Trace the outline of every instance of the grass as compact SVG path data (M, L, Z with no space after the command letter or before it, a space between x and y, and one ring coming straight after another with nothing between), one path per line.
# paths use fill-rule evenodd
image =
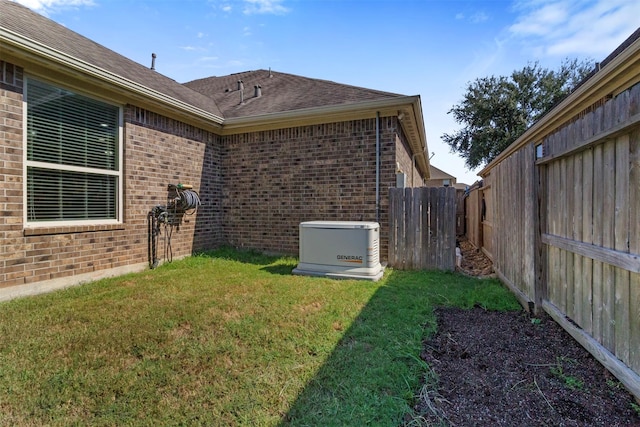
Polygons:
M584 382L577 377L566 373L564 367L565 364L569 367L574 366L577 362L576 360L562 356L556 358L556 364L550 367L551 374L558 378L564 385L566 387L572 390L582 390L584 387Z
M49 294L0 303L0 425L261 425L321 425L325 426L364 425L398 426L408 413L428 367L419 358L422 340L436 328L433 310L438 304L471 307L478 303L489 310L519 310L516 300L495 280L477 280L450 273L389 271L377 283L349 280L340 281L290 275L297 260L223 249L161 266L154 270L96 282Z

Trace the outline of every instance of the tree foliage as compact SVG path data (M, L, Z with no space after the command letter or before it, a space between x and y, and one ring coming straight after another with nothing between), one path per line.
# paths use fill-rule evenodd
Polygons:
M441 137L451 148L465 159L466 166L473 169L489 162L513 142L557 103L574 89L577 85L593 68L592 61L564 60L558 70L551 70L541 67L538 62L530 63L521 70L514 71L509 77L495 76L480 78L468 84L463 100L449 111L457 123L463 126L453 134L445 134Z

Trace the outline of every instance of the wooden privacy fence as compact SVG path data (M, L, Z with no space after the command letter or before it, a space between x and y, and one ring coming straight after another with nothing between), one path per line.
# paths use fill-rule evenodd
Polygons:
M391 188L389 196L390 205L389 250L388 263L390 267L401 269L433 269L454 270L456 261L455 249L456 245L456 190L452 187L420 187L418 188Z
M537 138L531 138L517 149L481 173L485 183L491 186L492 197L487 200L487 216L494 218L492 240L494 269L498 276L530 310L547 312L621 381L636 397L640 395L640 82L614 96L607 96L591 105L573 119Z

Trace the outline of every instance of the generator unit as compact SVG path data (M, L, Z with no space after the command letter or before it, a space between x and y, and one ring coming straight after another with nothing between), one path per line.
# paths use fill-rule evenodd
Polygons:
M330 277L335 278L364 279L376 281L382 277L383 269L379 257L379 232L381 226L376 222L342 221L312 221L300 223L299 228L299 265L293 270L293 274Z

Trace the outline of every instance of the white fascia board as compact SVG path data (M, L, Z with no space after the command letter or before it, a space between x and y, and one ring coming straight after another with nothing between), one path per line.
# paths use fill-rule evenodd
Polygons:
M196 107L192 105L169 96L158 91L116 74L104 69L98 67L54 49L9 30L0 27L0 42L15 46L19 49L78 71L82 73L107 82L116 86L161 103L169 105L182 111L202 118L217 124L222 124L223 118Z
M380 100L360 102L356 103L335 105L307 108L289 111L225 119L224 126L225 134L232 134L239 130L241 131L249 128L267 126L276 128L293 123L297 125L302 122L311 121L315 118L321 117L325 123L330 119L342 120L341 117L358 115L364 117L375 117L376 112L397 116L397 111L403 107L413 103L416 97L401 96Z

